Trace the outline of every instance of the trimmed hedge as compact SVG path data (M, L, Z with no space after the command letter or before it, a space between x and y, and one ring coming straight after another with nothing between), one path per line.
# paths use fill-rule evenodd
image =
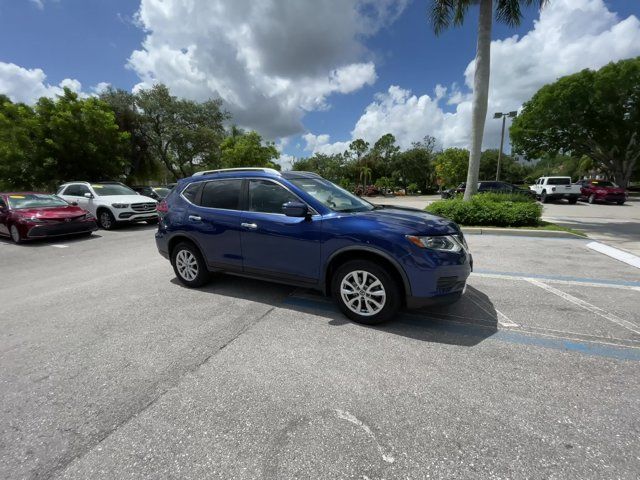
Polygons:
M462 198L458 197L451 199L437 201L425 208L429 213L448 218L461 225L474 226L512 227L531 226L537 226L541 220L542 206L524 195L511 195L486 193L473 196L470 201L465 202Z

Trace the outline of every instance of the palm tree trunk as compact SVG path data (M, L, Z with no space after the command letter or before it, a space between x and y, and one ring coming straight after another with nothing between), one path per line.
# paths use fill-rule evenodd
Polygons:
M469 200L477 191L477 187L483 136L488 104L488 94L490 74L490 54L492 19L493 8L491 0L480 0L480 5L477 50L475 62L474 85L474 95L472 109L471 142L467 180L464 199Z

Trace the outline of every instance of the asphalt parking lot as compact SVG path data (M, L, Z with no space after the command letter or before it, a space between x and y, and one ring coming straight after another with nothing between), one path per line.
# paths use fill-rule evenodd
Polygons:
M0 414L0 478L126 479L195 478L247 479L324 478L390 479L397 478L637 478L640 466L640 270L586 248L587 240L469 235L476 266L464 298L454 306L404 314L395 321L373 329L347 322L327 299L307 290L220 275L206 288L192 291L179 285L168 262L156 253L152 227L141 225L108 232L100 231L90 238L18 245L0 239L0 356L2 407Z

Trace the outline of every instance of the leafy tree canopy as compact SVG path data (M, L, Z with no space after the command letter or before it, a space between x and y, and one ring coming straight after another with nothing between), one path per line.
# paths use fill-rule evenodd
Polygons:
M220 147L221 151L221 165L225 168L248 167L266 167L280 169L280 165L273 161L279 158L279 153L272 141L264 143L261 136L256 131L244 132L234 127L231 135L224 139Z
M533 158L562 153L577 157L587 156L603 171L609 174L622 186L627 186L636 168L640 154L640 57L609 64L597 71L586 70L560 79L556 82L543 87L524 105L522 113L515 119L510 130L514 150Z

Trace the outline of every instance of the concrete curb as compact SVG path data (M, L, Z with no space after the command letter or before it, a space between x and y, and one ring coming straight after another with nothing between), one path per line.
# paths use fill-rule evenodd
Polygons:
M480 235L493 235L516 236L536 237L557 238L588 239L588 237L577 235L569 232L561 231L544 230L513 228L483 227L462 227L462 232L465 234Z

